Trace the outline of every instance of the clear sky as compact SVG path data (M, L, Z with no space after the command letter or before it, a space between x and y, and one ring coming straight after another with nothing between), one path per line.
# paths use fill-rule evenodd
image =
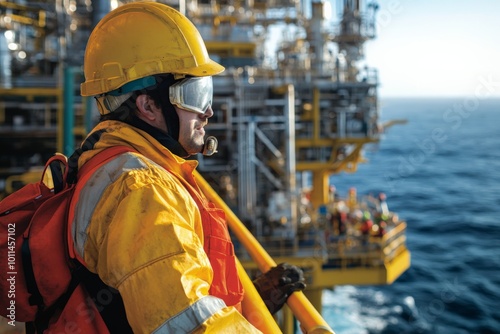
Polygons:
M376 39L369 41L365 44L366 61L369 66L378 68L381 85L379 92L382 97L403 96L444 96L467 97L479 94L483 96L500 97L500 0L378 0L379 7ZM332 0L333 5L338 1Z

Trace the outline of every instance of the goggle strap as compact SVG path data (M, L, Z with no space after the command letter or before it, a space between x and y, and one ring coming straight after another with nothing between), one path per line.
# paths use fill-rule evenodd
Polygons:
M156 78L153 76L148 76L146 77L140 78L132 81L125 84L119 88L108 93L106 94L113 96L118 96L147 88L156 85Z

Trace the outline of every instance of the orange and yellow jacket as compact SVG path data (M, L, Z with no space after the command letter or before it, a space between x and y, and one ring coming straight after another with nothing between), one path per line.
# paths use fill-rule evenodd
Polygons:
M79 195L70 227L70 246L79 260L91 271L98 274L104 283L119 291L125 307L127 320L135 333L202 333L261 333L242 316L239 310L243 292L236 271L234 253L222 212L207 201L194 181L193 173L198 161L183 159L173 154L147 133L124 123L116 121L106 121L99 124L94 130L106 129L92 150L83 152L79 160L79 167L100 151L113 146L129 146L133 151L119 155L98 169L85 184Z

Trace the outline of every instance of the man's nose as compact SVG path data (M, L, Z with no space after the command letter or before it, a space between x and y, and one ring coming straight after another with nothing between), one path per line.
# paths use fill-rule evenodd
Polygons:
M210 104L203 115L202 113L202 117L207 118L208 118L212 117L214 113L212 108Z

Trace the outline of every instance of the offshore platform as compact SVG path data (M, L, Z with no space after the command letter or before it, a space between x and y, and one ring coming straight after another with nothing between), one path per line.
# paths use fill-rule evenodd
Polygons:
M213 114L206 131L219 140L219 152L211 157L198 157L200 173L276 261L293 263L304 269L308 282L306 295L320 312L322 290L345 284L356 285L391 284L410 266L410 254L406 247L406 223L387 208L383 194L357 195L354 188L344 197L336 193L331 176L341 172L356 172L357 164L364 162L363 146L380 141L383 129L380 122L377 89L379 84L377 70L364 65L364 43L375 37L377 4L358 0L318 1L280 0L194 0L161 1L179 10L192 20L202 34L211 57L226 67L226 72L214 78ZM91 0L0 0L0 185L0 192L4 195L39 178L40 167L56 151L70 154L95 124L97 114L92 101L79 97L79 84L83 81L81 69L86 41L96 23L110 10L128 1ZM236 240L239 260L250 273L258 271L256 265ZM281 324L284 332L292 333L294 324L290 312L285 309Z

